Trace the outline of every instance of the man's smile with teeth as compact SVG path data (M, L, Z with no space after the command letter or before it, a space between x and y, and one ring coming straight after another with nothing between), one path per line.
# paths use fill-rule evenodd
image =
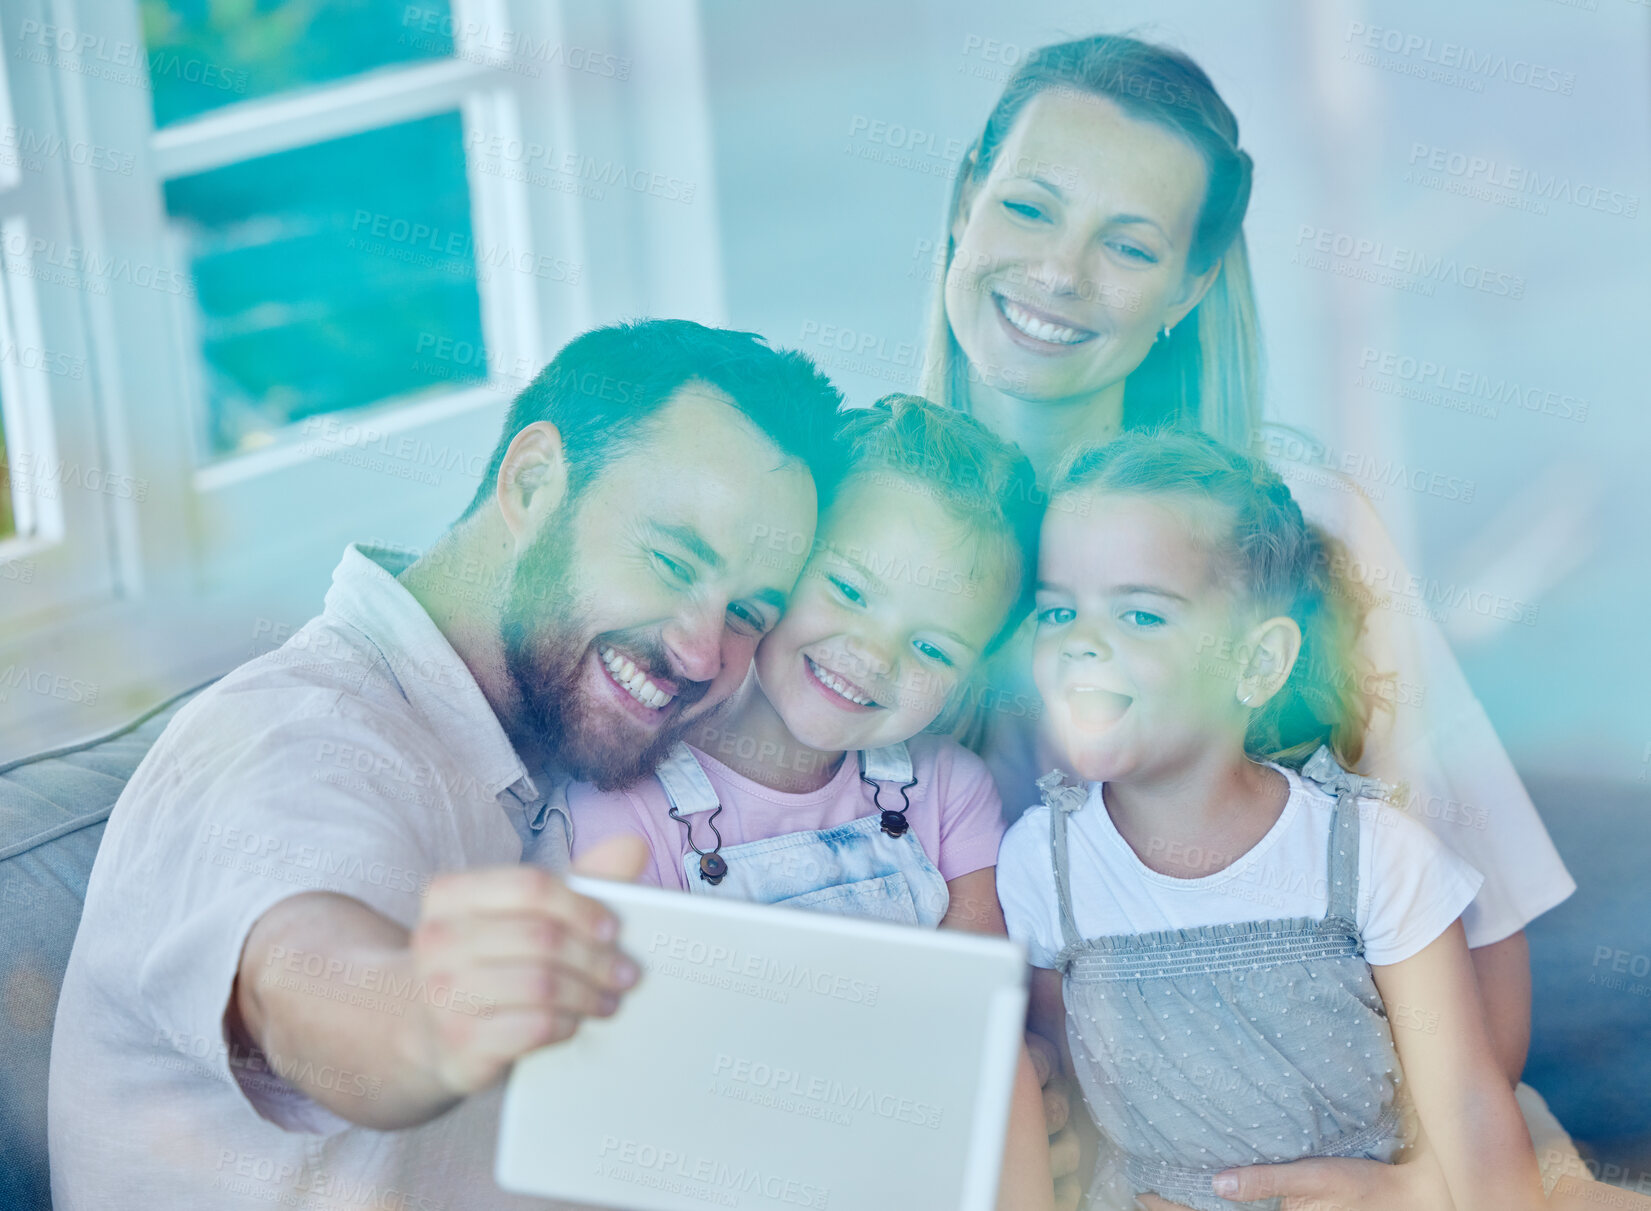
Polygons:
M867 706L876 704L853 684L825 669L811 658L805 657L809 669L820 682L840 696L857 705Z
M628 658L616 652L612 647L602 647L599 653L602 662L613 681L628 692L632 698L650 709L658 710L669 704L676 696L662 690Z
M1069 345L1083 342L1097 335L1093 332L1046 321L1027 308L1001 295L993 295L1004 318L1015 328L1027 336L1047 343Z

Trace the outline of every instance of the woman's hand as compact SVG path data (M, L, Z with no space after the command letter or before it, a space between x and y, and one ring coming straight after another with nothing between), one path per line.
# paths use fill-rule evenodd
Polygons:
M1357 1211L1445 1211L1452 1206L1444 1176L1431 1150L1423 1150L1401 1165L1354 1158L1311 1158L1283 1164L1250 1166L1226 1171L1217 1177L1216 1193L1238 1203L1282 1196L1282 1211L1320 1211L1327 1207ZM1154 1211L1174 1206L1142 1197L1142 1203ZM1222 1177L1232 1178L1231 1188L1223 1188Z

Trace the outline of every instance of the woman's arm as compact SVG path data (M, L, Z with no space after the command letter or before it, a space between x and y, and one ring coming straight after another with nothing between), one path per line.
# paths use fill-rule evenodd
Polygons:
M999 1188L998 1211L1054 1211L1054 1184L1050 1169L1049 1139L1044 1128L1043 1095L1030 1058L1024 1044L1019 1055Z
M1028 1019L1029 1039L1040 1039L1047 1051L1057 1058L1065 1079L1055 1074L1044 1094L1046 1102L1058 1097L1064 1100L1061 1116L1066 1126L1050 1141L1051 1169L1055 1176L1056 1206L1074 1209L1081 1203L1088 1177L1093 1171L1098 1148L1098 1134L1087 1113L1073 1111L1081 1101L1067 1035L1060 973L1050 969L1032 968Z
M1045 1129L1044 1098L1032 1060L1023 1044L1017 1068L998 1199L998 1211L1053 1211L1053 1181L1050 1171L1049 1137ZM951 901L939 928L1003 936L1008 934L996 892L995 867L987 867L947 881Z
M1403 962L1371 968L1393 1027L1394 1043L1423 1128L1436 1153L1457 1211L1508 1211L1545 1206L1540 1174L1525 1124L1488 1034L1460 919L1421 952Z
M1507 938L1489 945L1474 948L1469 952L1482 1004L1487 1033L1499 1066L1512 1087L1520 1083L1530 1043L1532 986L1528 943L1522 930Z

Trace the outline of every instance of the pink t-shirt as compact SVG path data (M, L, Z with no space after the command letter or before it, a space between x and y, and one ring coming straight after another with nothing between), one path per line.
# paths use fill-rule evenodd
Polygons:
M946 881L994 865L1003 829L1000 797L981 758L946 737L922 735L907 742L918 784L908 792L911 805L906 815L914 835ZM857 754L847 753L837 774L821 789L801 794L773 790L744 777L696 748L695 752L724 808L715 820L725 848L786 834L830 828L876 813L872 789L860 780ZM607 838L639 834L648 844L652 857L639 882L688 891L682 857L690 851L685 826L669 817L669 800L657 779L649 778L618 791L604 792L581 782L567 788L574 858ZM696 841L703 847L710 835L702 815L694 816ZM901 806L898 790L884 789L884 808Z

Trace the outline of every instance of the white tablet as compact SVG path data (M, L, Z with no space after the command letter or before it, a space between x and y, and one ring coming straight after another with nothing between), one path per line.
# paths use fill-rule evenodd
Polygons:
M541 1049L516 1063L504 1097L495 1177L506 1190L634 1211L698 1211L715 1206L750 1211L986 1211L993 1206L1026 1005L1024 954L1007 940L684 895L674 891L572 877L571 886L610 905L622 919L621 944L643 966L643 976L612 1019L589 1021L566 1043Z

